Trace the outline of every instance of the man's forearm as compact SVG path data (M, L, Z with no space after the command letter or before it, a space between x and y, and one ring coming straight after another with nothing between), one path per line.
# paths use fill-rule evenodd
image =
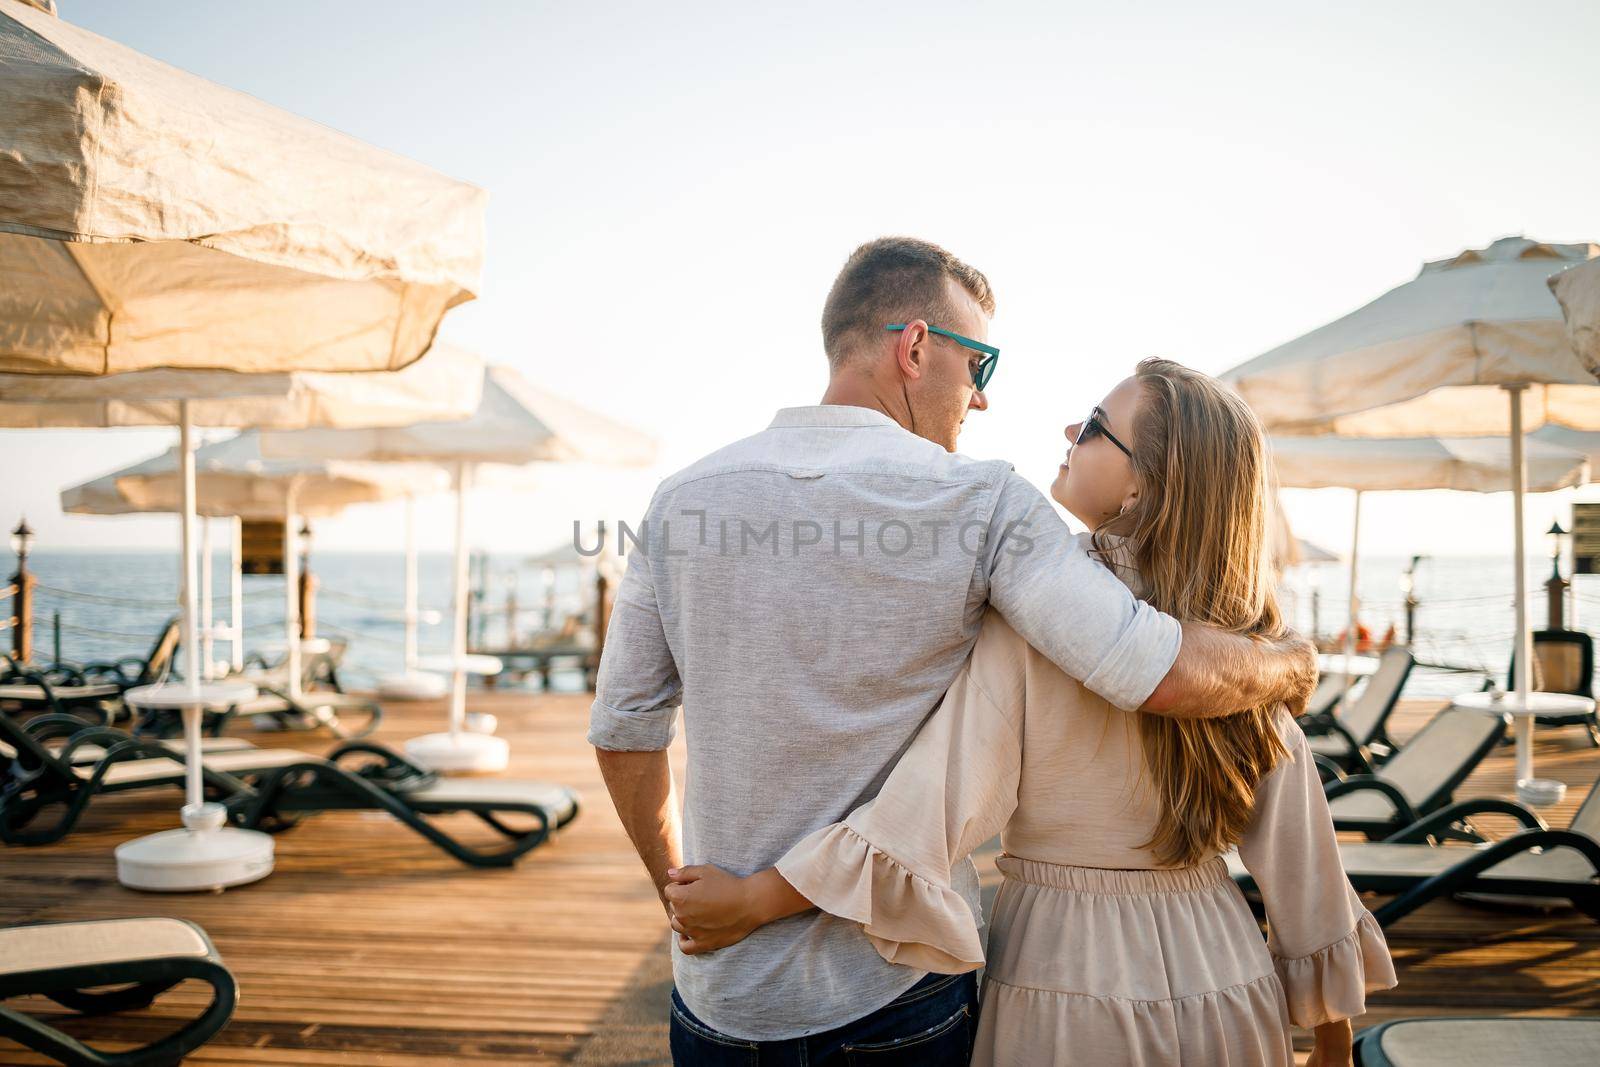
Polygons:
M597 760L616 810L659 895L669 882L665 871L682 865L681 838L677 800L668 756L665 751L623 752L596 749Z
M1217 717L1283 702L1297 715L1303 708L1317 681L1317 664L1314 647L1296 635L1272 642L1244 637L1198 624L1184 623L1181 649L1174 665L1140 710L1181 718Z

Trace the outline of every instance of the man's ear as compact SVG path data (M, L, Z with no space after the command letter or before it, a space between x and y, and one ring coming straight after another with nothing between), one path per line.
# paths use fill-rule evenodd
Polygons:
M920 378L925 362L928 342L930 337L927 323L919 318L908 321L903 330L898 332L895 353L897 365L902 375L913 380Z

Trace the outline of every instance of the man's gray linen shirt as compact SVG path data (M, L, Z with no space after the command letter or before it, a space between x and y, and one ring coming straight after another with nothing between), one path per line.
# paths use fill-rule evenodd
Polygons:
M782 409L767 429L712 454L661 483L641 524L611 618L591 716L590 743L609 750L665 750L674 736L677 707L684 703L688 763L684 794L684 859L747 875L771 865L799 840L871 798L963 665L975 641L985 605L992 603L1024 638L1089 688L1124 710L1139 707L1169 670L1181 643L1178 623L1143 604L1072 535L1039 491L1001 461L974 461L911 434L880 412L850 405ZM749 1040L780 1040L833 1029L885 1006L924 974L883 960L855 924L814 910L767 926L736 945L693 958L674 950L675 983L689 1010L714 1029ZM976 877L968 863L961 886L976 910Z

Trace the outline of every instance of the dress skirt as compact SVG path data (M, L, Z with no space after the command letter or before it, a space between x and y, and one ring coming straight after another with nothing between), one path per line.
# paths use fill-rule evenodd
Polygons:
M1294 1063L1285 993L1257 923L1221 857L1184 869L1114 870L1059 865L1003 856L997 861L1004 878L993 912L973 1065L1081 1064L1102 1067L1283 1067Z

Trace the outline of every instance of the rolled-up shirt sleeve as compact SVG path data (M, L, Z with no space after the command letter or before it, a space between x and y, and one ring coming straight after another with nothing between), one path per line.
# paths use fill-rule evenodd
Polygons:
M682 688L679 673L665 634L647 552L636 551L630 555L609 622L590 718L589 742L597 748L616 751L656 751L666 749L673 741Z
M985 545L989 601L1027 642L1112 705L1128 711L1141 707L1175 663L1182 640L1179 622L1135 598L1125 584L1088 553L1088 535L1073 535L1037 488L1012 471L1001 485Z

